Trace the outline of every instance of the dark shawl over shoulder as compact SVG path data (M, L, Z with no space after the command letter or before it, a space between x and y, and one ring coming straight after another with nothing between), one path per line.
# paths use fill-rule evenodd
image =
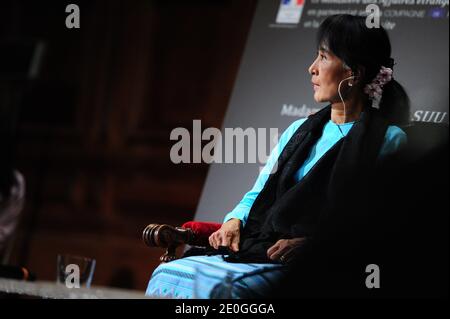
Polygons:
M321 136L325 124L330 120L331 106L329 105L308 118L293 135L280 155L276 169L271 174L263 189L259 194L252 207L246 224L241 235L240 251L226 258L231 262L271 262L267 256L267 249L280 239L300 237L317 238L324 236L331 237L350 226L363 216L355 215L355 209L349 209L358 198L359 203L364 202L368 181L369 183L389 124L371 108L366 109L352 127L347 136L335 144L315 165L302 180L295 184L294 174L304 162L313 146Z

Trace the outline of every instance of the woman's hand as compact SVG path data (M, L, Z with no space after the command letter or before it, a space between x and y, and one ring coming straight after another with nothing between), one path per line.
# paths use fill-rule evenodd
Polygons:
M307 238L301 237L303 238L283 239L279 240L272 246L267 250L267 255L269 259L274 260L278 260L282 262L288 261L293 255L295 248L299 247L305 240Z
M212 234L209 238L209 242L212 247L216 249L220 246L224 246L229 247L232 251L236 252L239 250L240 234L241 220L237 219L232 219L222 224L220 229Z

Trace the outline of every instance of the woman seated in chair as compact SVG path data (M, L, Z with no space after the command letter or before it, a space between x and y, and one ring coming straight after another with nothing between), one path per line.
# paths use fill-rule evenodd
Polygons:
M317 56L308 70L312 81L315 101L319 103L328 102L327 106L307 118L295 121L285 130L252 188L225 218L221 228L209 237L210 247L200 255L185 257L159 266L154 272L148 286L146 294L179 298L193 298L201 296L194 293L194 280L197 267L212 273L209 281L198 286L202 294L211 297L222 296L224 284L226 274L231 274L233 283L231 289L225 296L236 298L267 297L273 286L281 278L292 263L302 259L302 254L310 244L322 240L335 240L350 237L359 232L364 233L361 227L366 223L364 209L371 204L370 186L378 164L406 143L406 135L398 126L409 121L409 101L403 87L392 77L394 62L391 56L391 45L387 32L382 28L367 28L364 17L348 15L333 15L323 21L318 31L317 42Z

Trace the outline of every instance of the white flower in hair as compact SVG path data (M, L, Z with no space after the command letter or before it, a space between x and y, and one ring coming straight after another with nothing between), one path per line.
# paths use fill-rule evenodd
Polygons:
M392 80L392 76L393 70L390 68L382 66L377 76L373 79L371 83L367 84L364 89L364 93L368 94L369 98L373 100L372 102L372 106L379 109L379 103L381 99L383 91L383 86L387 83Z

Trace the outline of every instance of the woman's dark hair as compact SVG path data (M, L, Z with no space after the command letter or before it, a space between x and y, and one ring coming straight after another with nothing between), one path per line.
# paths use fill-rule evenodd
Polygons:
M360 81L363 87L374 79L380 70L382 65L393 69L394 65L394 61L391 57L391 46L388 34L385 29L381 26L374 28L368 28L366 25L366 18L361 16L356 16L345 14L328 16L320 25L317 36L317 43L318 47L325 47L344 62L354 73L361 75ZM380 113L392 124L401 125L408 124L410 117L410 105L408 96L405 90L396 80L392 79L383 88L383 92L379 107Z

